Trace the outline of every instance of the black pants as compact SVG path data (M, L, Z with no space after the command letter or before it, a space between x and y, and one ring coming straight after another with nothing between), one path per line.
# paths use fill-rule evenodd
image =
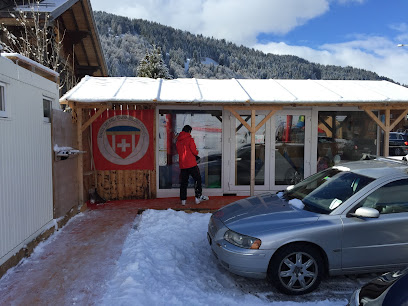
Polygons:
M189 176L191 175L194 180L195 197L200 198L202 194L202 185L200 172L198 166L193 167L184 169L181 169L180 174L180 199L182 200L186 200L187 198L187 191Z

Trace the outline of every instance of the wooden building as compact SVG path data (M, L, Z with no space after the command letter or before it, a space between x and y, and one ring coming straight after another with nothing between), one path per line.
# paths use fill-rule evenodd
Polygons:
M60 99L60 104L67 104L74 110L73 115L77 123L78 147L88 152L78 163L82 201L87 201L87 190L95 187L100 195L108 199L122 199L178 196L178 157L174 146L177 135L185 124L191 125L201 159L199 165L203 181L204 193L210 196L230 194L246 195L268 191L277 191L329 166L351 160L359 159L365 154L388 155L389 133L399 125L405 125L408 111L408 88L384 81L286 80L236 80L180 79L170 80L139 78L115 78L85 77L79 84Z
M1 0L0 3L0 22L6 26L9 30L18 36L22 29L20 23L16 20L16 16L18 17L19 12L25 12L29 17L32 12L38 12L44 19L46 14L50 23L54 28L55 38L62 41L62 47L60 51L60 55L66 62L67 68L72 74L77 81L86 75L99 76L108 76L107 68L91 7L90 0L63 0L29 1ZM0 39L4 42L6 41L5 36L2 37L0 32Z

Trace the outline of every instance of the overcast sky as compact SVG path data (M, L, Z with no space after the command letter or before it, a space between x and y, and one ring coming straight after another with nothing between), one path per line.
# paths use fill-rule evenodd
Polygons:
M401 43L408 43L408 0L402 0L114 0L91 0L93 9L133 18L139 18L156 22L193 33L225 40L273 54L292 54L316 63L350 66L370 70L404 84L408 84L408 47L396 47Z

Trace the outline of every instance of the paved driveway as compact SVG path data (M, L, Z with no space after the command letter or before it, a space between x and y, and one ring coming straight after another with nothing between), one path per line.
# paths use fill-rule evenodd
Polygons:
M8 271L0 281L0 305L70 305L75 304L79 298L82 305L94 304L100 297L106 280L114 270L115 264L121 253L123 243L138 212L136 208L90 210L77 216L50 238L42 247L41 243L28 260L24 260L17 266ZM96 269L95 266L104 265L105 269Z
M112 205L103 209L89 210L75 217L64 227L50 238L46 243L40 244L30 258L23 261L16 267L10 270L0 281L0 305L97 305L105 291L107 281L112 278L126 238L139 211L134 205L124 205L116 207ZM237 286L243 293L257 296L269 301L316 302L328 299L338 300L347 299L353 290L373 277L373 274L356 277L333 277L322 282L318 290L306 296L292 297L282 295L272 288L268 282L248 279L232 275L220 268L220 273L228 273L235 281Z

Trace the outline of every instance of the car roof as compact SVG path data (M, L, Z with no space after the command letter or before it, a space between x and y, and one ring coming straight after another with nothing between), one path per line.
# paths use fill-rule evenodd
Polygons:
M335 167L340 168L338 169L348 170L361 175L370 177L376 179L389 176L393 177L397 175L406 175L408 178L408 164L402 160L398 160L378 157L378 158L370 160L363 160L359 161L342 163Z

